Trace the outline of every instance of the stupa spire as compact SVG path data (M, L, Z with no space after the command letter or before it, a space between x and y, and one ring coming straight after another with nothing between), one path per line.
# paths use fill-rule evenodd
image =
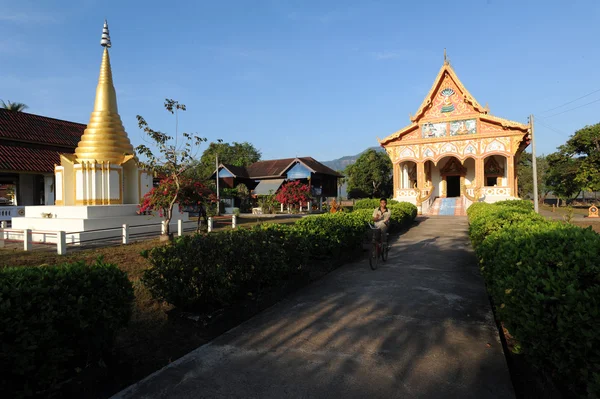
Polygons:
M104 48L94 106L89 122L75 152L76 162L109 162L115 164L121 164L131 158L127 155L134 155L134 149L125 131L118 112L116 93L113 83L112 74L108 49L111 45L107 22L105 21L100 45Z
M111 43L110 38L108 26L106 19L105 19L102 36L101 39L101 46L110 48L111 47Z

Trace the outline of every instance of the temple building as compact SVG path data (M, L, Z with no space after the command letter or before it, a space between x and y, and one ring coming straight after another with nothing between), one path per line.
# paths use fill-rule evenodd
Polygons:
M529 125L493 116L489 112L489 108L481 106L463 85L445 56L444 63L437 76L432 87L414 116L410 116L409 125L379 141L380 145L385 148L393 164L394 199L416 204L421 213L431 213L439 209L440 204L451 203L464 211L471 203L477 201L494 202L517 197L517 168L519 157L529 143Z
M141 199L153 186L153 173L141 167L118 112L116 92L114 88L108 49L111 45L107 24L105 20L101 42L103 53L94 106L90 119L73 153L60 153L60 165L55 165L55 205L25 206L23 217L13 217L12 222L13 228L32 230L32 242L55 242L58 237L47 232L65 231L67 242L75 244L121 235L122 225L126 224L136 233L142 234L152 232L159 233L165 228L160 217L154 214L139 214L138 207ZM178 221L188 221L188 214L179 212L176 204L170 228L177 226Z

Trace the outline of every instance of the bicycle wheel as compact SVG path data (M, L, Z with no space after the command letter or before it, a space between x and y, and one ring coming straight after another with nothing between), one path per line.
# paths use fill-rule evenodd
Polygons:
M382 261L386 261L388 257L388 255L389 247L387 243L383 243L382 246L381 251L381 255Z
M378 260L379 256L378 251L378 244L376 243L372 243L371 250L369 256L369 263L372 270L376 269L378 265Z

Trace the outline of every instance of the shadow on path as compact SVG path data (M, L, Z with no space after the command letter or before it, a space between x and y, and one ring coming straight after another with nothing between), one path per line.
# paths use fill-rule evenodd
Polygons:
M372 272L366 260L346 265L189 354L114 397L121 398L408 398L513 398L514 394L501 345L484 286L468 241L466 217L431 217L420 219L420 223L393 241L388 261Z

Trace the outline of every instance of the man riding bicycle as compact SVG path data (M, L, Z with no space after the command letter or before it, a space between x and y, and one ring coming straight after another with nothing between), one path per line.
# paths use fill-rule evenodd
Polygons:
M387 198L380 198L380 206L374 210L373 215L373 219L375 227L379 228L381 231L382 242L387 243L387 233L389 226L390 222L391 212L387 207Z

